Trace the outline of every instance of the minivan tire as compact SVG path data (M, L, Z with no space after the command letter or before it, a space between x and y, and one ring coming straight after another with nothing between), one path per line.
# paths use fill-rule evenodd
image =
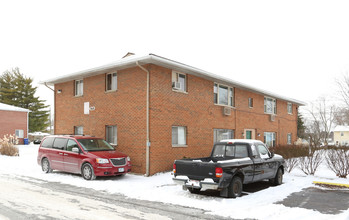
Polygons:
M87 180L93 180L97 177L94 175L94 171L92 166L90 165L92 164L86 163L82 166L81 173L83 178Z
M42 169L43 172L47 173L51 173L53 170L51 169L49 160L47 158L43 158L41 163Z

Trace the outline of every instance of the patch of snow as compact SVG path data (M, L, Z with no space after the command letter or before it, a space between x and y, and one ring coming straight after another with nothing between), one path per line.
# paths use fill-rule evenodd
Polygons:
M291 194L295 192L299 192L303 189L309 187L313 187L313 181L322 181L348 184L348 179L337 178L334 173L328 169L325 163L319 166L315 176L306 176L300 169L295 169L290 173L285 172L282 186L271 187L252 193L247 193L248 195L240 197L236 199L230 199L196 194L192 194L187 191L183 191L181 187L173 182L171 172L160 173L150 177L145 177L141 175L128 174L123 177L103 178L98 178L93 181L86 181L79 175L70 174L56 171L52 173L48 174L43 173L36 160L37 157L38 145L18 145L20 157L10 157L0 155L0 175L4 176L8 175L13 176L19 175L37 179L38 182L43 181L55 182L104 191L112 193L119 193L131 198L174 204L197 208L206 210L206 213L213 214L236 219L242 219L247 218L254 219L286 219L303 219L332 220L349 219L349 209L337 215L323 214L317 211L301 208L293 208L275 203L283 200Z
M246 158L233 159L229 160L217 161L217 163L225 163L238 162L253 161L248 157L244 157Z

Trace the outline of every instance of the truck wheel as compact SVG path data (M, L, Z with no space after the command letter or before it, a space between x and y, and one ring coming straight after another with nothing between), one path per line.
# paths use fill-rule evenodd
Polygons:
M85 163L82 167L81 172L84 179L89 180L93 180L97 177L94 175L94 171L92 167L89 163Z
M200 192L200 189L194 188L188 188L189 192L192 193L196 194Z
M234 176L228 188L228 196L229 198L233 198L240 197L242 193L242 190L243 186L241 178L238 176Z
M277 185L281 185L283 180L283 173L281 168L279 168L277 172L275 177L269 181L274 185L277 186Z

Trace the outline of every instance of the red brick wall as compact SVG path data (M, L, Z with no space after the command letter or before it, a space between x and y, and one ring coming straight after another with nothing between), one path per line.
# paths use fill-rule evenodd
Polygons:
M5 137L3 136L8 134L11 135L15 135L15 129L19 129L23 130L25 139L27 136L27 114L26 112L12 111L8 111L0 110L0 138L1 138ZM24 143L23 138L19 138L19 144L23 144Z
M235 87L235 105L230 116L223 115L223 107L213 103L213 88L214 82L187 74L187 93L176 92L172 90L171 76L172 70L154 65L145 65L150 72L150 139L151 143L150 152L150 174L172 169L173 160L185 157L203 157L210 154L213 142L213 129L235 129L235 138L243 138L244 129L253 129L256 134L256 139L263 140L264 132L277 132L277 144L287 144L287 133L292 133L292 141L296 141L297 125L297 115L296 106L293 104L293 115L288 115L287 110L287 102L277 100L277 114L274 122L270 122L270 116L264 113L264 96L241 89ZM84 126L84 133L105 138L105 125L117 125L118 149L128 154L131 158L133 165L133 171L139 173L145 173L146 117L146 73L137 67L117 71L118 83L118 88L116 92L105 93L105 74L84 78L84 95L80 97L74 97L74 81L54 85L56 90L61 89L61 94L55 93L55 134L74 134L74 126ZM172 126L187 126L187 147L172 147ZM90 102L90 106L95 106L95 110L84 116L83 106L85 102ZM248 100L252 96L254 108L248 108Z

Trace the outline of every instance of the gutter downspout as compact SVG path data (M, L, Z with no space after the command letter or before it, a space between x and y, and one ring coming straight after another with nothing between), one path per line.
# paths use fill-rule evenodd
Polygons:
M149 87L150 82L149 75L149 71L139 64L137 60L136 63L136 65L141 69L147 73L147 80L146 99L146 176L148 177L150 174L150 146L149 131L150 133L149 124L149 95L150 85Z
M46 82L44 82L44 85L48 88L54 92L54 88L53 90L52 88L48 86Z

